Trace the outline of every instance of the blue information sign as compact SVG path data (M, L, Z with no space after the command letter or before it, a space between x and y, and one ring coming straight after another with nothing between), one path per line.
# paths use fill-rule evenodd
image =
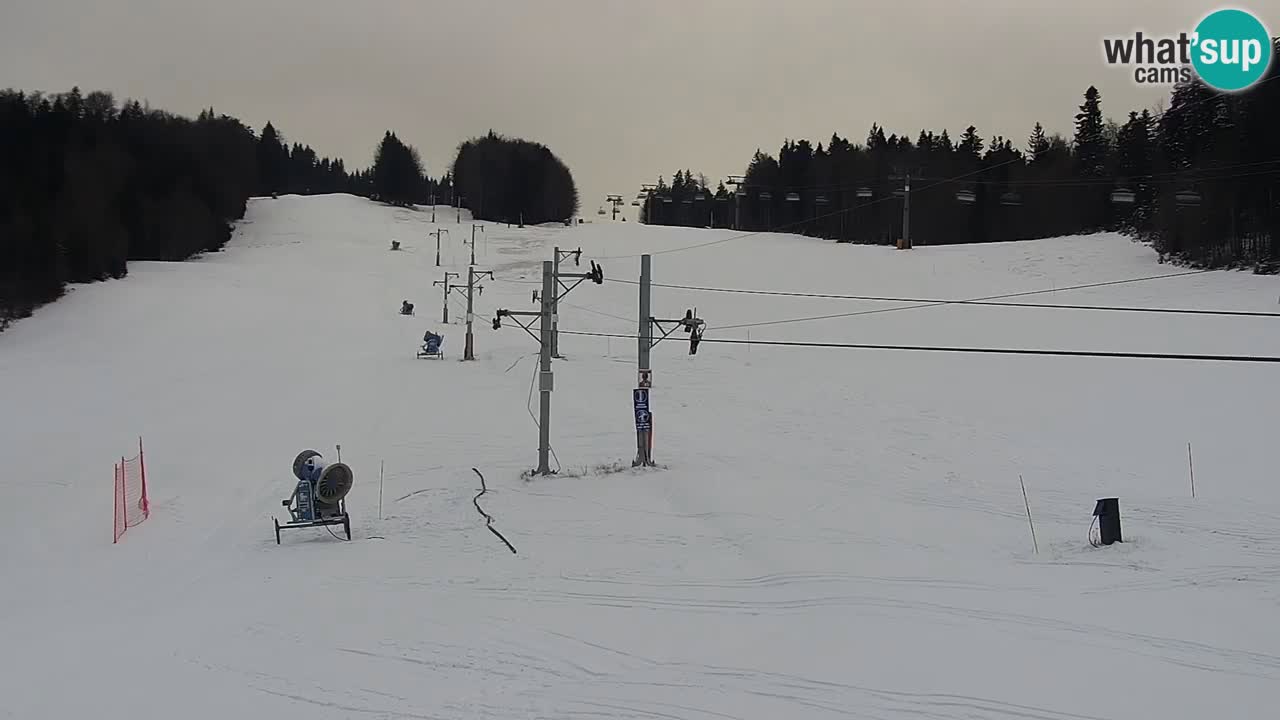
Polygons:
M651 423L651 415L649 405L649 388L637 388L633 390L633 399L636 429L640 431L650 430L652 426Z

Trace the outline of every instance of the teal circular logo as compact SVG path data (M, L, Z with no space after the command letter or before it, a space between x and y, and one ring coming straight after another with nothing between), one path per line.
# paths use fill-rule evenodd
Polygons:
M1270 34L1260 20L1248 12L1237 9L1222 9L1213 12L1202 19L1195 29L1192 53L1192 63L1200 78L1208 85L1220 91L1232 92L1246 89L1260 80L1270 65L1273 53Z

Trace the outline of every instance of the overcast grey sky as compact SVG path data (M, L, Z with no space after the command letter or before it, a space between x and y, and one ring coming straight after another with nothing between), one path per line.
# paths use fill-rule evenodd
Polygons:
M1168 89L1137 86L1129 71L1104 65L1100 41L1107 36L1186 31L1218 4L1191 0L697 0L204 0L0 0L0 86L42 90L105 89L188 115L210 105L259 129L269 119L287 136L357 167L366 167L385 128L418 147L432 177L442 174L460 141L490 130L547 143L573 170L588 215L612 192L633 198L639 185L686 166L713 179L740 172L756 147L774 153L786 137L826 140L834 130L861 143L873 121L913 138L924 127L957 135L971 123L987 138L1002 133L1021 147L1034 122L1068 135L1081 94L1092 83L1101 89L1104 113L1117 118L1155 103ZM1280 33L1280 0L1237 0L1230 5L1252 11Z

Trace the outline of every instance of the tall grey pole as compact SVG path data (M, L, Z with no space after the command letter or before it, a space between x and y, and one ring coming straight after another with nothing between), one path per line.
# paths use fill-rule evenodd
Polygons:
M473 302L473 298L475 271L474 267L469 267L468 272L467 295L466 328L464 360L474 360L473 327L473 319L474 315Z
M472 228L471 251L470 263L473 267L475 264L475 237L476 229L479 228L483 232L483 227L475 224L473 224Z
M651 382L650 351L652 344L651 301L651 255L645 254L641 256L641 268L639 294L638 361L638 374L637 387L650 392ZM633 465L648 466L653 464L650 449L651 429L641 429L637 426L637 456ZM650 396L648 408L652 408Z
M903 223L904 227L903 233L904 247L908 249L912 247L910 236L910 203L911 187L910 172L905 174Z
M650 299L651 269L651 255L645 254L641 256L641 270L639 292L638 361L638 370L642 372L650 369L651 328L650 323L651 310Z
M458 273L445 272L443 281L435 281L433 284L441 285L443 290L442 307L442 322L448 324L449 321L448 306L449 297L451 290L449 282L450 277L457 277Z
M561 257L560 251L557 245L554 250L553 282L551 300L551 355L555 358L560 358L558 347L558 310L559 276L558 270Z
M538 474L547 475L551 473L549 465L550 435L550 402L553 383L551 343L552 337L552 316L554 297L554 263L550 261L543 261L543 282L541 310L540 375L540 437Z

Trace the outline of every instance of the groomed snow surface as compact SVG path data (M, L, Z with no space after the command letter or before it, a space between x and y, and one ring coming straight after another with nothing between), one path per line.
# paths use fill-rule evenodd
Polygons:
M1213 362L960 354L763 346L767 340L1280 355L1280 319L946 306L724 330L729 325L900 307L880 302L722 294L654 288L654 315L675 318L696 305L710 338L751 338L752 345L703 344L692 357L682 332L653 351L656 470L633 471L636 341L564 334L555 365L552 436L559 476L521 479L537 462L535 342L512 323L491 329L495 308L530 311L541 265L556 244L602 263L609 283L580 285L561 305L562 330L633 335L637 286L640 253L652 251L655 283L909 297L967 298L1177 272L1143 246L1112 234L985 246L920 247L908 252L801 238L607 223L520 229L486 223L476 242L477 267L496 273L477 300L476 363L464 363L461 295L440 323L442 272L466 272L470 223L441 208L443 267L436 268L430 210L392 209L347 196L255 200L226 250L182 264L132 263L127 279L81 287L0 335L2 578L0 717L222 720L229 718L1015 718L1273 718L1280 696L1280 485L1275 456L1280 399L1275 365ZM1276 311L1276 278L1217 272L1029 297L1024 301ZM270 520L293 488L292 458L311 447L333 460L337 443L356 476L351 543L320 529L288 530L277 547ZM112 546L112 461L132 452L144 435L152 516ZM1127 543L1095 550L1086 539L1096 498L1119 496ZM471 504L480 487L473 466L488 479L481 504L519 553L506 550ZM445 361L414 359L425 329L444 331ZM1018 476L1025 477L1039 548L1034 552ZM1196 498L1190 496L1187 443L1194 444ZM402 299L416 303L416 317L398 315ZM379 520L379 463L386 477Z

